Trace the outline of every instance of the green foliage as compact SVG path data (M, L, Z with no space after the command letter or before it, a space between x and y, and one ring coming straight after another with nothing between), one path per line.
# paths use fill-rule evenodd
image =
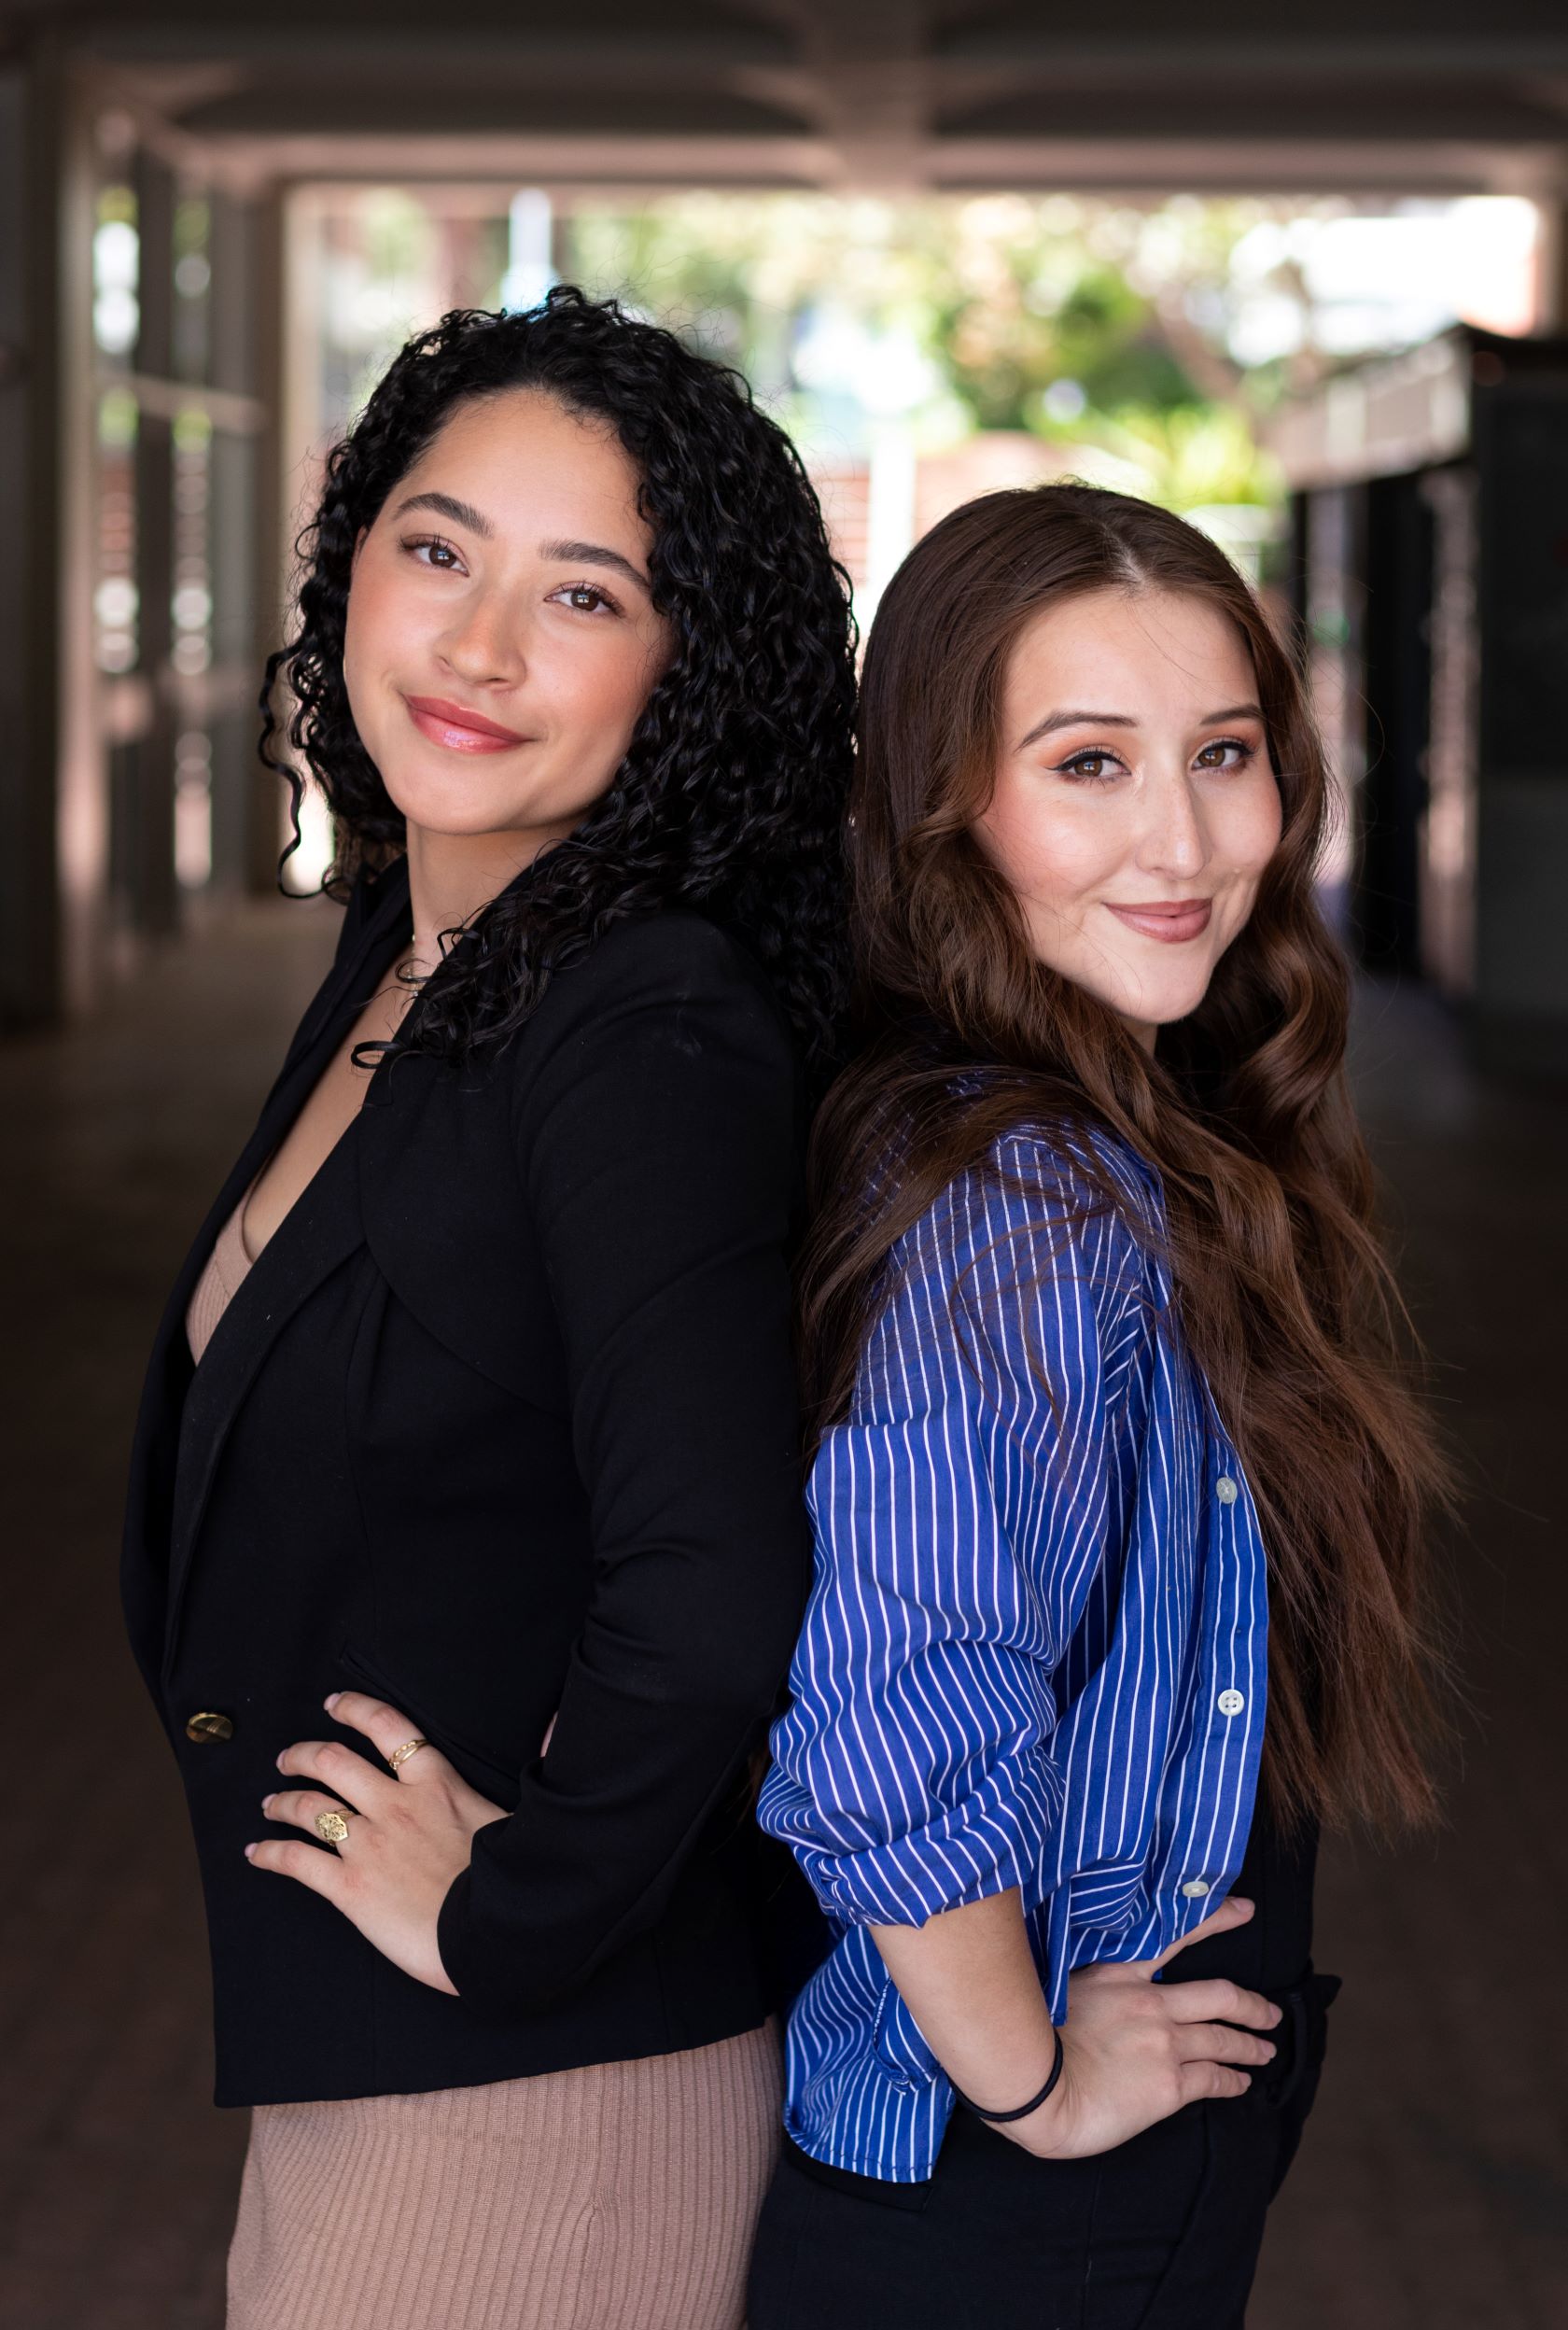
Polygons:
M900 204L866 198L696 194L669 198L636 211L584 207L563 221L562 271L600 293L616 293L745 371L790 425L813 437L831 400L796 372L803 340L826 316L918 351L929 377L913 416L928 435L955 439L973 429L1024 429L1100 450L1106 464L1152 481L1178 507L1274 498L1276 481L1260 456L1218 336L1229 254L1262 205L1179 199L1150 211L1068 198L990 197ZM844 414L827 416L842 435Z
M1071 433L1076 444L1092 448L1099 457L1090 465L1102 483L1115 484L1179 512L1239 505L1276 506L1284 489L1276 463L1256 444L1246 414L1236 404L1191 402L1168 408L1128 405L1111 414L1089 413Z

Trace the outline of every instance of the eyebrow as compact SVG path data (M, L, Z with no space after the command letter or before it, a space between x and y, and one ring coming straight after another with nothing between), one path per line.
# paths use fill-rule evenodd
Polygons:
M651 590L649 578L624 555L607 546L581 540L553 540L539 544L540 554L545 560L599 565L623 575L646 591ZM409 512L423 509L444 517L486 540L495 539L496 527L476 506L439 491L432 490L411 496L399 504L396 515L399 517Z
M595 564L608 568L625 576L646 591L651 590L649 578L635 565L621 554L607 546L581 540L556 540L540 544L540 554L545 559L571 563Z
M473 505L439 491L427 491L412 496L399 504L397 513L399 517L411 511L424 509L445 517L487 540L494 539L495 529L486 517Z
M1134 729L1139 723L1133 716L1072 709L1052 713L1036 724L1021 740L1017 750L1021 751L1048 735L1062 729L1080 725ZM1198 726L1211 727L1227 722L1249 718L1262 721L1261 708L1254 703L1243 703L1222 709L1204 716Z

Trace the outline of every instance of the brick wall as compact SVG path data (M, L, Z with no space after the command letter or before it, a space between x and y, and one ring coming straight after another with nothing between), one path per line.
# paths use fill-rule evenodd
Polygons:
M1078 448L1050 444L1026 431L982 431L953 449L920 456L917 466L914 539L917 539L957 507L983 494L1076 474L1084 458ZM835 552L860 591L866 580L869 469L864 461L812 461L808 466L824 511Z

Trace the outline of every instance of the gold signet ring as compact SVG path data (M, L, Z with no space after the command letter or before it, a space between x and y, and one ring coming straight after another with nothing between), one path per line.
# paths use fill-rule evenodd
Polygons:
M430 1743L421 1737L415 1737L401 1744L388 1754L386 1761L394 1773L399 1772L402 1765L413 1755Z
M314 1826L318 1836L327 1844L339 1846L346 1840L349 1831L347 1817L341 1811L332 1809L320 1812L315 1818Z

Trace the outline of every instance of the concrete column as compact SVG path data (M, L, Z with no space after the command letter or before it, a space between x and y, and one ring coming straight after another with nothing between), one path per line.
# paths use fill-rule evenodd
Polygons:
M291 490L285 435L288 417L286 244L286 198L275 187L259 198L251 213L254 372L250 386L264 406L266 420L255 452L253 554L253 657L258 690L267 658L283 639L291 551ZM246 885L255 895L274 894L282 839L281 780L261 768L253 747L249 755L245 848Z
M88 110L55 44L42 38L26 57L0 70L0 519L20 554L0 564L0 709L7 743L0 759L0 1028L45 1025L65 1009L85 1007L97 990L104 946L107 847L106 779L99 730L92 631L95 440L91 339L92 163Z
M0 729L10 742L0 761L0 1027L14 1027L49 1017L56 1000L58 945L52 764L48 757L48 721L30 679L31 624L20 559L0 560ZM0 528L13 544L26 540L32 514L30 428L34 403L28 239L24 225L29 210L28 74L19 64L0 73Z
M1537 284L1537 331L1544 334L1568 333L1568 190L1537 202L1541 221L1541 234L1536 263ZM1563 177L1568 185L1568 152L1563 153Z
M213 637L214 666L222 692L210 715L214 888L231 891L251 886L251 831L256 776L257 612L258 438L253 433L218 426L211 444L209 548L214 602ZM212 272L210 301L211 380L217 388L251 399L257 395L257 230L253 207L224 189L212 191L209 250Z
M176 709L173 681L174 457L172 416L142 405L136 449L136 556L140 666L152 686L151 723L136 743L135 779L126 836L127 861L120 871L134 928L150 935L165 935L178 924L178 902L174 862L175 745ZM166 163L143 150L134 172L140 246L140 324L135 368L143 375L167 381L173 371L173 245L174 183Z

